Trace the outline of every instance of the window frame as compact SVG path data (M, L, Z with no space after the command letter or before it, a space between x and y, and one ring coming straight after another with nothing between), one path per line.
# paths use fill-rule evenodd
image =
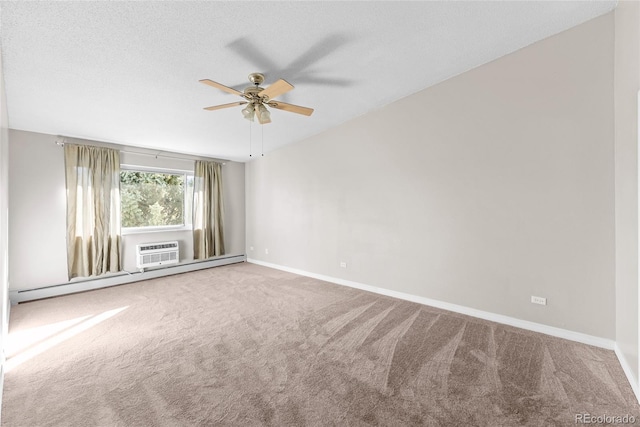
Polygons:
M151 233L175 231L193 231L193 224L172 225L154 226L132 227L122 227L122 218L120 221L121 235ZM194 177L194 171L192 170L165 168L151 167L128 164L120 164L120 171L144 172L151 173L159 173L164 174L181 175L185 175L185 197L187 194L187 187L186 185L188 176ZM187 214L186 209L187 205L184 198L183 203L183 218L187 219Z

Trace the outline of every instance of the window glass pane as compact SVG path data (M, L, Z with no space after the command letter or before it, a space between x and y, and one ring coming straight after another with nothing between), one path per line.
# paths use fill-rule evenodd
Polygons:
M123 228L132 227L159 226L184 225L185 215L185 174L178 174L122 170L121 175L121 200L122 220L121 224Z

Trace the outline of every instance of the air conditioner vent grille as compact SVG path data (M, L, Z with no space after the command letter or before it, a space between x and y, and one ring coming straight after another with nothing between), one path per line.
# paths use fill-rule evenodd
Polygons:
M169 242L163 242L149 243L137 245L137 258L136 262L137 268L142 269L148 267L172 264L175 264L179 262L179 245L177 241L173 241Z
M170 248L177 249L178 247L178 243L176 242L169 242L171 243L166 243L150 244L140 245L140 249L141 251L145 251L163 249L172 249Z

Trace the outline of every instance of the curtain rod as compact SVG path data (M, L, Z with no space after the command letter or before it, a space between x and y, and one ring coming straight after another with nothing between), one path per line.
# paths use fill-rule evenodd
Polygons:
M160 151L156 154L139 152L121 149L120 152L125 153L134 154L146 156L166 158L182 160L197 160L204 159L216 161L222 163L224 166L228 160L223 159L213 158L203 156L187 155L188 154L181 155L184 157L173 156L164 154L160 154L165 151ZM189 158L185 157L189 156Z
M116 149L123 153L135 154L140 155L149 156L157 158L159 157L182 160L199 160L216 161L220 162L224 165L231 160L198 155L175 153L159 150L155 154L132 150L127 147L122 145L103 142L61 136L57 136L56 139L55 144L61 147L69 140L70 144L74 140L81 141L86 145ZM146 149L144 150L155 151L151 149ZM164 153L170 153L168 154L162 154Z

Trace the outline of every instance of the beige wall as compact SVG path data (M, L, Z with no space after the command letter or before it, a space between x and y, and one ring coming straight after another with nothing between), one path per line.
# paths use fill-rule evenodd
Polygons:
M10 290L31 289L67 282L66 239L66 206L63 150L55 144L56 136L15 130L11 130L9 135L10 181L9 191L11 200L10 213ZM244 254L245 235L244 230L244 163L228 162L223 166L225 203L225 233L228 255ZM180 258L182 262L193 261L193 244L191 231L162 232L130 234L123 236L123 268L128 271L135 271L135 244L168 240L178 240L180 244ZM193 170L193 161L152 157L123 153L121 162L134 165L174 169Z
M249 258L501 314L609 339L615 338L614 275L613 55L614 14L609 14L475 69L302 142L271 153L246 165L247 245ZM548 298L548 306L530 304L531 294ZM348 268L339 268L340 261L347 262Z
M615 12L615 178L616 244L616 337L617 345L632 372L637 387L639 374L638 339L639 330L638 305L638 175L638 94L640 88L640 3L621 0Z
M10 245L10 290L27 289L67 282L65 179L63 150L55 144L55 136L29 132L10 130L9 137L10 177L9 196L11 201L9 229Z
M5 347L5 338L8 333L8 298L9 276L9 242L8 238L9 180L8 171L9 161L8 118L3 74L2 73L2 64L0 58L0 362L1 366L0 371L0 397L4 377Z

